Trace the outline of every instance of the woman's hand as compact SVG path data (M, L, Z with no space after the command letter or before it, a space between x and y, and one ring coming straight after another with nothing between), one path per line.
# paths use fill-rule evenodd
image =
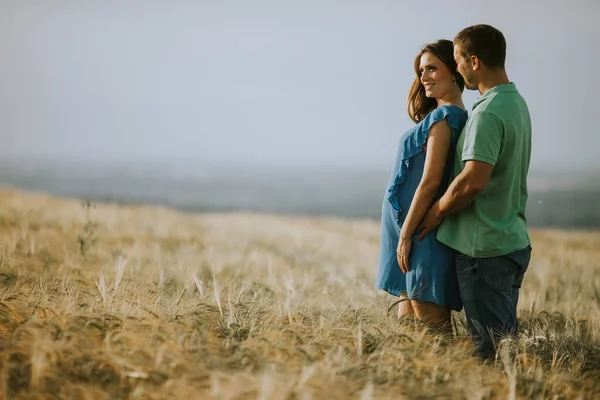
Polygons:
M401 237L397 249L397 257L398 263L402 272L406 274L409 270L409 255L411 250L412 242L411 237L405 238Z

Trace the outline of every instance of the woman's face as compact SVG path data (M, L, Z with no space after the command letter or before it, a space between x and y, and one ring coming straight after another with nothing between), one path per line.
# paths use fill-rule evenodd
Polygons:
M443 97L448 93L454 89L454 76L443 62L431 52L425 52L420 59L420 80L425 88L426 96L432 98L439 99Z

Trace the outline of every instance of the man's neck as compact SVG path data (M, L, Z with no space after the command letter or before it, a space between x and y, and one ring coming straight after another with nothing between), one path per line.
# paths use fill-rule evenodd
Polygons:
M491 71L487 76L478 83L478 89L481 96L489 90L497 86L511 83L504 68L499 70Z

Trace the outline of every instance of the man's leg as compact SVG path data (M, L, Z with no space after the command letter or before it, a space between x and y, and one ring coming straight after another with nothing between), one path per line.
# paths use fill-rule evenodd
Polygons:
M530 262L532 249L530 245L524 249L510 255L514 260L516 262L520 265L520 269L517 275L513 286L512 297L515 311L516 310L519 298L519 291L521 287L524 277L524 275L528 268ZM516 334L518 330L518 322L515 318L514 334Z
M487 342L484 340L487 335L482 323L483 318L482 316L483 310L480 310L479 303L479 268L480 260L460 253L456 253L456 261L457 275L460 294L465 312L468 331L472 338L476 346L478 354L483 352Z
M517 326L516 309L518 298L518 292L529 263L531 248L527 248L504 256L485 258L474 258L458 253L456 263L460 293L464 304L468 327L476 345L478 354L485 358L492 357L495 353L496 349L495 345L501 336L516 333Z

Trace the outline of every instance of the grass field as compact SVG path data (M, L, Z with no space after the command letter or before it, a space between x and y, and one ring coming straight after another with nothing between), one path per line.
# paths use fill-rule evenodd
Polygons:
M519 310L521 329L518 341L505 343L497 362L485 365L471 357L462 313L454 313L456 338L448 341L416 323L398 323L392 296L374 290L380 226L374 221L288 217L254 214L185 214L162 208L91 205L32 193L0 190L0 397L7 399L211 399L377 399L600 398L600 232L533 231L533 258L522 289Z

